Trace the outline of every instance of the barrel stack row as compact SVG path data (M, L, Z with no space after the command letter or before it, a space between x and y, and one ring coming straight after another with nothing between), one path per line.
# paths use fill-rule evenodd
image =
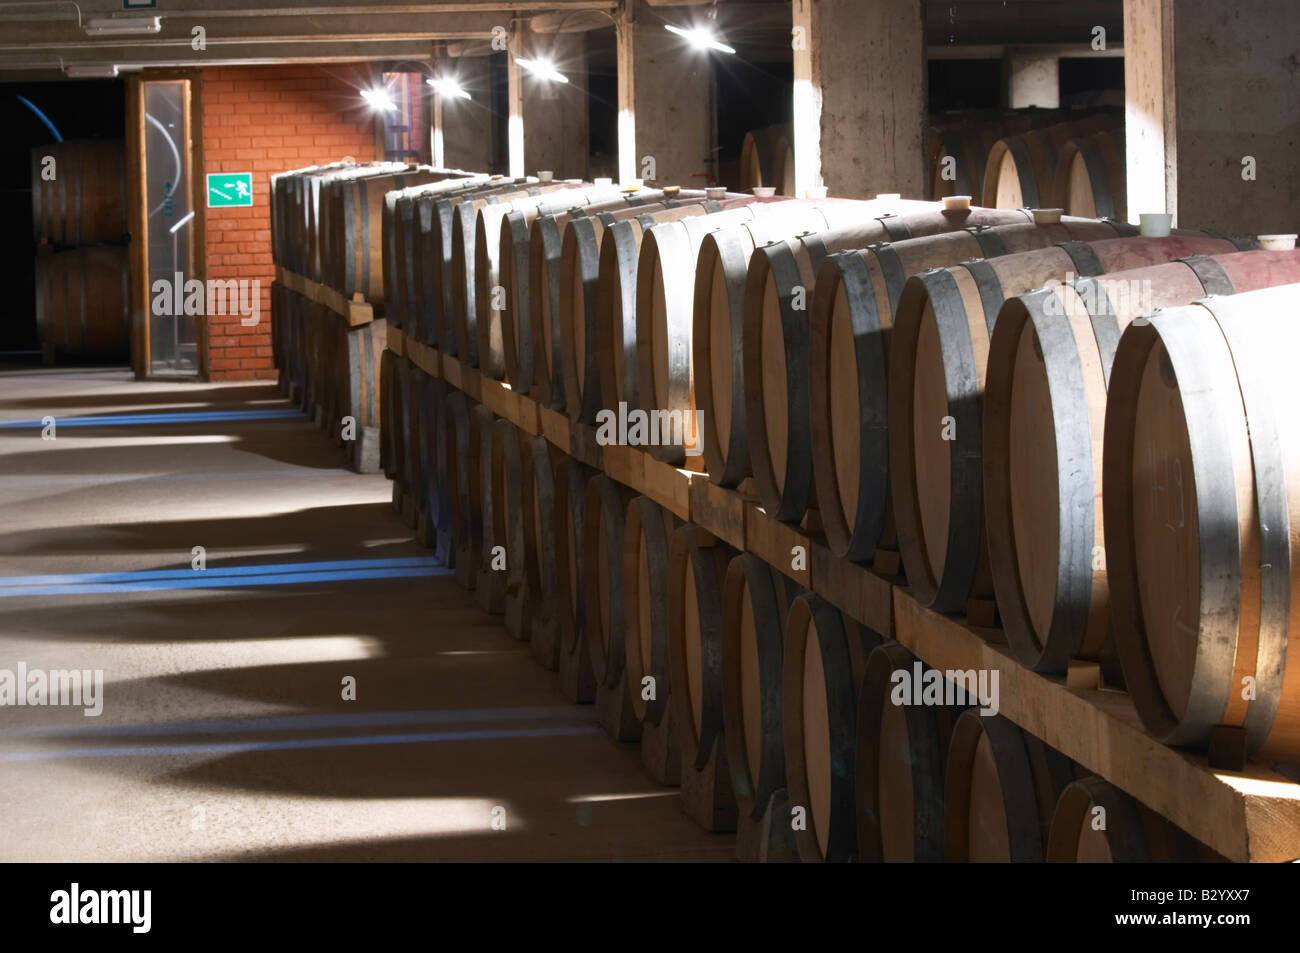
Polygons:
M1062 208L1066 213L1086 217L1127 219L1123 114L1119 111L1074 113L1063 110L1022 110L998 116L933 125L928 135L927 155L932 197L969 194L990 208Z
M468 188L486 177L397 163L349 163L340 162L274 175L271 180L272 252L278 275L272 289L272 347L282 389L342 446L352 468L365 473L378 468L379 364L386 337L387 290L384 271L385 195L395 189L423 185L445 189Z
M87 361L122 361L129 356L130 324L126 207L125 149L122 140L70 140L31 149L31 182L35 252L36 318L43 363L50 364L60 359Z
M601 447L599 419L614 408L703 418L701 427L643 449L663 461L708 471L699 478L758 497L769 515L820 536L836 556L906 576L914 594L935 610L958 613L1006 600L997 579L1019 571L990 555L983 489L983 398L995 326L1045 287L1097 308L1091 289L1108 272L1203 276L1235 269L1242 288L1284 276L1287 259L1237 253L1239 243L1194 232L1145 239L1123 223L1069 218L1044 226L1022 210L957 209L899 200L772 201L625 191L560 210L557 202L489 212L493 196L451 195L430 203L426 219L418 196L388 195L398 222L407 201L414 230L389 273L407 275L401 339L445 355L441 365L386 351L382 375L383 461L399 511L489 611L500 612L575 701L594 703L611 738L639 743L654 777L680 786L686 811L711 829L738 830L742 856L882 857L863 831L864 800L897 801L900 789L924 833L890 822L920 856L1046 856L1059 794L1072 819L1055 857L1169 857L1196 853L1166 823L1102 781L1039 765L1032 773L1033 810L1011 781L1025 774L1008 749L1037 764L1044 746L1001 719L950 711L891 703L875 714L912 736L911 715L929 724L937 750L903 762L928 765L924 779L891 767L872 782L859 781L880 757L879 727L862 730L868 659L887 649L886 676L911 670L903 649L792 582L787 573L687 522L610 476L616 448ZM547 414L567 416L569 440L534 435L482 405L462 375L472 367ZM1110 680L1121 681L1113 638L1055 649L1065 663L1021 659L1043 672L1111 656ZM1095 841L1086 822L1098 805L1132 823ZM451 242L418 237L425 223L451 222ZM1101 339L1111 312L1102 306L1087 325Z

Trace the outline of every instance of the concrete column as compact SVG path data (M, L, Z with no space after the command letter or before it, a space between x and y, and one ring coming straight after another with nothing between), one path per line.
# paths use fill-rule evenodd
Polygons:
M663 27L666 22L679 25L693 23L704 15L700 7L651 7L642 0L628 0L624 14L630 30L632 70L624 70L625 55L620 55L620 142L622 146L625 128L634 129L636 166L632 178L644 178L647 184L702 187L707 181L700 174L716 174L716 161L712 150L715 133L712 122L712 75L709 54L695 49ZM620 172L623 176L624 156L620 154Z
M471 171L502 171L491 169L492 157L492 119L490 58L486 56L462 56L442 66L455 75L461 85L471 96L470 100L445 98L442 103L443 146L446 166Z
M569 83L548 82L526 73L523 77L523 106L527 132L524 145L525 167L528 175L543 170L554 171L556 178L586 178L588 171L588 113L585 46L583 33L571 33L532 37L526 55L550 59L558 71L567 76Z
M618 178L620 182L630 182L639 177L636 144L634 45L635 28L632 17L634 0L621 0L616 19L615 37L617 57L617 88L618 92L617 141Z
M1223 4L1210 0L1124 0L1124 24L1128 209L1133 222L1141 212L1172 212L1176 226L1215 228L1234 235L1295 231L1300 215L1300 164L1295 160L1300 136L1300 6L1260 0Z
M521 49L521 31L517 24L511 27L509 38L509 51L507 60L508 80L507 104L508 110L508 173L511 177L518 178L524 176L526 167L525 158L525 133L523 103L522 68L517 62L517 58L524 55Z
M922 0L792 0L794 67L794 116L797 190L802 194L821 184L834 196L867 197L882 192L900 192L909 197L921 197L928 191L924 166L924 132L927 111L924 27Z
M1046 54L1008 48L1005 58L1005 64L1008 87L1008 105L1013 108L1037 107L1053 109L1059 108L1060 102L1059 88L1060 60L1059 54Z

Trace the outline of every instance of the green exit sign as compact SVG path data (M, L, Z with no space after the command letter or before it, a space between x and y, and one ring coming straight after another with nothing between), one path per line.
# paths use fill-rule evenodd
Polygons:
M207 174L208 208L228 207L245 207L253 205L252 188L252 173L228 173L224 174Z

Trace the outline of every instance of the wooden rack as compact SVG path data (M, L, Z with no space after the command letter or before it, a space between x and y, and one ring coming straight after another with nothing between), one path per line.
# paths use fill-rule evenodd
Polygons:
M978 627L924 608L912 598L902 581L835 557L817 536L769 517L753 496L713 485L705 474L670 466L635 447L596 445L593 428L585 427L444 354L390 327L387 346L433 377L442 379L532 436L542 435L555 446L738 548L750 551L863 624L898 641L929 666L941 670L981 669L998 672L1000 714L1122 789L1231 861L1277 862L1300 859L1300 786L1265 765L1251 762L1243 772L1216 771L1208 766L1205 756L1167 747L1145 733L1128 694L1066 679L1035 674L1014 660L999 629ZM795 567L794 550L802 545L805 558Z

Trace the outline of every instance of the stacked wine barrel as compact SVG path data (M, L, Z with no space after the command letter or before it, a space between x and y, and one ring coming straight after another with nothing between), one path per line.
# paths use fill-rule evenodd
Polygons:
M989 206L986 193L988 171L1000 172L1001 162L991 163L991 156L1005 154L1009 142L1018 155L1023 154L1021 142L1039 143L1039 133L1055 128L1073 128L1117 130L1122 128L1122 114L1116 111L1045 109L1035 107L1025 109L964 113L951 116L932 114L926 140L926 167L928 171L931 197L937 199L953 195L969 195ZM1039 201L1019 203L1025 205L1047 207L1046 196L1039 196ZM1055 173L1064 155L1062 150L1048 171ZM1081 205L1068 211L1072 214L1090 215ZM1062 142L1057 131L1049 134L1049 142ZM1084 161L1086 169L1092 157L1091 152ZM1119 175L1123 175L1121 147ZM989 207L1021 207L995 205Z
M988 150L980 191L984 205L996 208L1062 208L1067 214L1123 220L1127 218L1124 127L1120 114L1104 112L1002 136Z
M453 192L482 186L488 177L393 163L335 163L274 175L271 181L272 253L277 269L292 276L283 281L278 274L272 290L272 350L282 389L340 444L351 467L363 473L380 467L381 359L386 343L389 301L401 319L403 305L416 293L411 273L394 274L388 265L409 248L412 262L422 260L414 243L425 234L411 227L411 219L396 219L386 196L395 190ZM346 313L348 301L369 304L374 319L353 325Z
M1217 860L1130 792L1120 791L997 712L997 686L934 669L797 581L809 577L737 548L630 485L626 453L599 430L616 413L677 414L685 431L645 453L758 500L769 518L799 526L838 559L873 565L934 610L955 615L995 606L1019 664L1055 677L1083 661L1130 688L1154 731L1172 743L1206 744L1205 717L1252 646L1262 647L1255 677L1268 698L1215 714L1214 726L1237 725L1267 754L1293 752L1290 684L1277 668L1286 596L1257 557L1290 566L1284 495L1245 506L1251 472L1286 473L1289 424L1258 409L1269 392L1258 344L1215 303L1193 319L1140 321L1153 309L1300 280L1300 257L1190 230L1148 239L1118 220L1076 217L1039 225L1027 211L955 207L899 199L803 201L479 178L393 189L384 198L388 323L407 343L381 355L379 452L399 515L557 679L568 699L593 706L611 742L637 745L649 776L679 788L683 811L708 830L735 832L741 858L769 860ZM1213 390L1220 410L1204 416L1211 435L1177 428L1177 328L1210 322L1221 326L1219 350L1182 400ZM1187 668L1165 623L1186 571L1221 601L1202 608L1196 667ZM315 354L318 368L345 360L292 317L282 333L287 373L333 414L326 386L292 354ZM1236 505L1201 524L1216 533L1214 564L1198 565L1192 540L1159 538L1177 487L1183 508ZM1128 462L1100 461L1108 381L1120 380L1150 412L1127 421ZM1108 595L1098 485L1115 470L1127 496L1106 530L1132 533ZM1206 500L1132 453L1157 434L1213 488ZM483 392L498 379L532 415L497 417ZM1263 608L1238 611L1234 643L1221 637L1233 596L1226 577ZM1257 431L1283 434L1270 452L1251 444ZM1129 346L1132 323L1155 343Z
M742 145L739 176L741 189L772 188L776 195L791 196L795 194L794 174L793 127L787 123L762 128L746 133Z
M49 365L57 360L101 362L117 362L129 359L130 328L124 143L119 140L70 140L31 149L31 178L35 255L36 321L43 362Z

